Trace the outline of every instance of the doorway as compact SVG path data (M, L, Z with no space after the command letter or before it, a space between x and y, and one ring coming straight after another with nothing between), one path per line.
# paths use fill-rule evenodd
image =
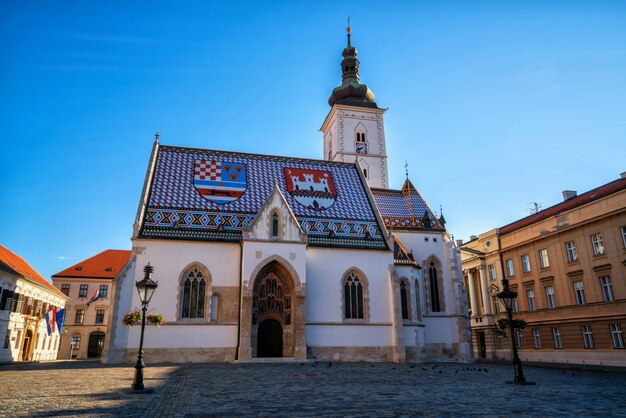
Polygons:
M478 333L478 337L480 354L480 358L486 358L486 346L485 335L484 331L479 331Z
M88 349L88 354L87 352L88 357L100 357L103 350L105 334L99 331L95 331L90 334L89 338Z
M257 357L283 357L283 330L281 324L275 319L268 318L262 321L258 326L257 341Z
M30 359L30 347L32 338L32 334L33 335L31 330L27 330L26 334L25 335L24 341L22 349L22 361L29 361Z

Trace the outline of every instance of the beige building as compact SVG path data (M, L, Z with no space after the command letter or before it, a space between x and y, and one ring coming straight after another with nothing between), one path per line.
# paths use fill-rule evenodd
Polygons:
M621 178L580 195L573 191L563 191L564 201L558 204L502 227L488 231L461 245L463 272L469 295L473 347L476 358L510 359L510 345L507 335L497 332L495 324L506 313L495 295L501 290L501 278L506 274L512 289L518 293L515 317L526 320L528 327L516 336L522 361L626 366L626 354L624 339L626 328L626 173L622 173Z
M56 360L60 336L55 322L55 329L48 335L45 317L46 313L55 309L59 311L63 309L67 298L45 279L22 258L0 244L0 345L0 362Z
M96 358L100 357L107 337L107 329L115 293L115 282L120 272L124 270L130 256L130 251L122 250L108 250L72 266L52 276L53 284L71 299L66 304L66 312L65 325L59 351L59 359L74 359Z

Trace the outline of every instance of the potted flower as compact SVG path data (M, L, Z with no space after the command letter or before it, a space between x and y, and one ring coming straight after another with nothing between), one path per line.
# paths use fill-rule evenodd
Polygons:
M142 315L141 311L136 310L126 313L122 319L122 324L127 327L130 327L138 324L141 323Z
M163 315L159 313L154 313L156 314L149 314L146 316L147 322L153 325L160 326L164 324L164 320Z

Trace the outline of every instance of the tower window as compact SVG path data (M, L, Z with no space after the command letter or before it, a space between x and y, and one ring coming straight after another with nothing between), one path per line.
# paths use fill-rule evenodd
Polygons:
M363 173L365 178L368 179L368 173L367 169L363 169Z

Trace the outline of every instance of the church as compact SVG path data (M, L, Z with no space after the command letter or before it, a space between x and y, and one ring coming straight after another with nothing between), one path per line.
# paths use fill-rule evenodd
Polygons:
M158 287L149 305L149 312L162 313L166 322L160 327L146 327L144 349L146 362L229 362L281 357L299 360L395 362L464 361L472 360L466 297L458 251L445 228L445 220L433 213L408 177L400 189L390 189L383 116L386 110L378 107L373 93L359 78L359 63L349 30L341 64L342 84L333 90L328 101L331 108L322 125L323 159L319 160L163 145L155 138L133 230L131 258L119 278L103 361L110 363L134 363L139 345L140 327L123 327L124 314L142 307L134 283L142 279L144 266L151 264Z

